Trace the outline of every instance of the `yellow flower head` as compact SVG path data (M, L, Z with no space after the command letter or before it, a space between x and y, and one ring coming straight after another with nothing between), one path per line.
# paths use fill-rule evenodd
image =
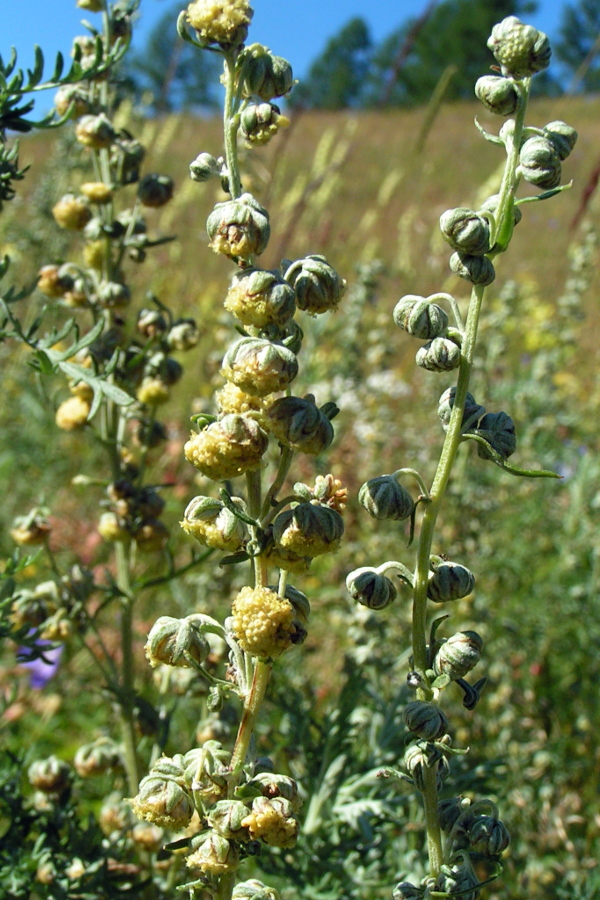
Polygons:
M242 649L257 657L266 658L276 658L291 646L296 630L294 609L291 603L268 588L259 588L243 587L235 599L232 607L234 632Z
M247 0L194 0L187 8L187 19L190 24L198 33L201 39L209 43L236 45L242 44L246 39L250 22L253 15L253 11Z

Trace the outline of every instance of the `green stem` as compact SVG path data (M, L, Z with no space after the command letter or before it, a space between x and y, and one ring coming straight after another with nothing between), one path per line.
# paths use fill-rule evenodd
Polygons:
M427 638L427 592L431 551L437 517L442 503L461 439L462 423L466 398L472 367L479 319L485 288L481 286L473 286L467 318L465 334L461 351L461 361L455 398L451 418L430 495L430 502L426 505L420 531L414 580L413 623L413 655L415 668L424 679L424 686L417 691L419 699L430 700L433 694L427 684L425 672L429 665L426 642ZM423 796L431 877L437 878L443 859L441 832L439 821L436 767L425 769L425 782Z
M253 681L249 693L245 699L242 716L231 760L231 768L233 776L229 784L229 790L231 795L237 784L238 779L244 764L257 719L264 699L272 667L271 663L257 659L255 664Z
M507 161L502 180L496 214L496 232L494 236L495 246L490 256L492 258L498 253L505 251L510 241L514 227L514 194L518 183L517 170L524 126L524 122L530 87L530 79L526 79L522 82L515 82L515 86L520 93L520 100L514 122L514 131L512 137L506 142Z
M265 518L272 509L272 501L276 498L279 491L283 485L289 471L294 454L294 451L286 447L282 448L278 469L274 480L265 497L261 511L261 518Z
M234 108L236 103L235 82L235 59L233 53L226 53L225 58L225 71L226 93L224 108L224 135L225 149L230 191L232 199L236 199L242 194L241 181L238 159L237 138L239 123L237 114Z
M217 894L215 896L215 900L230 900L236 881L236 876L235 872L227 872L219 878Z
M118 542L115 549L116 553L117 573L116 581L118 586L125 596L120 598L122 607L120 625L122 658L121 689L119 700L119 707L125 754L128 788L133 797L137 792L139 783L139 767L137 755L137 743L134 716L134 684L135 672L133 652L133 598L131 593L129 572L128 545Z

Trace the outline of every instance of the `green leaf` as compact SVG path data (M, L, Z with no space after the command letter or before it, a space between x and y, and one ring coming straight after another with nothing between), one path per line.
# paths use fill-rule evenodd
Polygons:
M41 48L36 44L34 47L34 66L33 70L27 70L28 78L28 82L24 89L27 90L34 86L38 85L42 78L44 65L44 57Z
M538 469L534 470L523 469L512 465L502 458L486 440L480 436L467 433L463 435L463 440L472 440L479 443L485 447L489 454L489 458L491 462L510 474L521 477L542 478L542 477L559 479L563 476L551 471Z
M82 381L92 387L95 393L100 393L118 405L123 406L127 406L134 402L133 398L123 390L115 385L108 382L102 377L95 374L90 370L76 364L65 361L58 361L58 368L71 378L77 381Z

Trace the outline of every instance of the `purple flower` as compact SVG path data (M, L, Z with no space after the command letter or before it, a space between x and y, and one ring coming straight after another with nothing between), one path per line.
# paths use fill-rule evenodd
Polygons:
M53 678L59 666L63 650L63 645L52 645L51 641L37 640L37 646L41 648L50 648L48 649L43 649L43 657L27 660L27 648L21 648L18 653L22 666L29 670L30 681L30 685L33 689L40 690Z

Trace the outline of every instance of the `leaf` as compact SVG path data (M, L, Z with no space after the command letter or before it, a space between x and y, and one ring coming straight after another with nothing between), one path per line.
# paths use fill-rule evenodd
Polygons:
M568 183L543 192L539 195L523 198L515 203L516 206L520 206L528 203L540 201L552 198L562 192L571 188L573 184L572 180Z
M51 81L59 81L61 75L64 67L64 58L61 52L58 52L56 57L54 70L51 77Z
M123 390L115 385L108 382L100 376L96 375L90 370L76 364L65 361L58 361L58 368L71 378L77 381L82 381L92 387L94 391L100 393L118 405L123 406L127 406L134 402L133 398Z
M28 78L27 84L23 90L27 90L34 86L38 85L42 78L44 65L44 57L41 49L37 43L34 47L34 65L33 70L27 70Z
M529 470L513 466L503 459L485 439L478 435L467 433L463 435L463 440L472 440L484 446L488 452L489 456L489 460L502 469L510 474L521 477L540 478L545 477L559 479L563 476L548 470Z

